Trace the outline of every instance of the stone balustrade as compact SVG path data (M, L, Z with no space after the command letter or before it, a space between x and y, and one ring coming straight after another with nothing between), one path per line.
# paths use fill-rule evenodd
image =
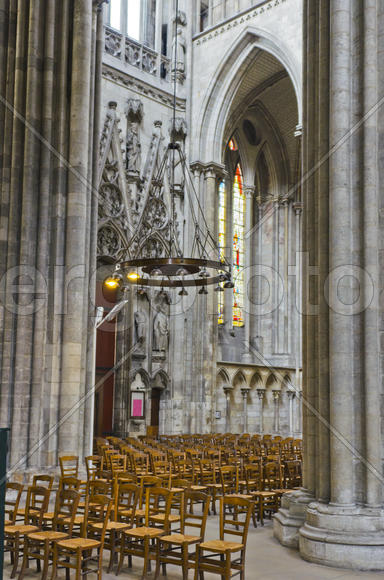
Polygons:
M110 27L105 26L105 52L125 63L133 66L149 74L169 82L171 73L170 59L154 50Z

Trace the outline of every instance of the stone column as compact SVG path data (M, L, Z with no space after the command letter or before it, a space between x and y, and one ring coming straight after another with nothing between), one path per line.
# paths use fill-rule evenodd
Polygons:
M345 2L336 0L331 3L305 2L305 86L303 175L310 175L304 186L304 250L308 251L309 265L317 267L317 281L310 284L311 296L304 292L304 309L316 303L315 313L304 315L304 437L305 485L310 487L314 499L304 512L305 522L299 530L299 551L306 560L330 565L375 570L384 570L384 520L382 510L382 411L378 402L382 394L382 373L379 369L382 307L378 299L383 286L383 277L379 275L382 227L378 220L383 207L379 185L382 179L382 110L375 108L383 91L381 22L384 15L384 7L375 0ZM287 507L285 503L276 521L288 529ZM365 121L357 131L356 125L363 117ZM292 515L292 501L288 511Z
M274 406L274 430L276 434L279 434L280 423L279 419L280 405L281 391L275 389L273 390L272 390Z
M225 428L227 433L231 431L230 418L230 397L232 390L233 392L233 388L231 385L228 385L224 386L224 391L226 400L225 417L225 423L226 427Z
M289 402L289 432L290 436L293 436L294 426L294 418L293 405L295 397L295 391L291 390L287 390L287 394Z
M73 451L83 456L83 440L90 435L84 414L85 376L90 354L88 328L91 211L97 201L93 194L93 155L97 75L99 70L96 53L96 11L102 1L80 0L76 3L35 0L26 3L3 0L0 5L2 34L0 44L0 60L7 75L7 91L0 73L0 87L11 108L0 107L0 151L2 232L0 241L1 275L8 272L2 303L5 307L1 321L1 380L2 386L1 419L11 427L10 456L12 468L19 469L56 464L59 447L57 432L59 428L58 419L67 420L68 438L60 451ZM15 308L14 291L27 294L28 299ZM67 389L66 373L72 374L73 388ZM33 130L27 130L23 118Z
M243 400L243 433L247 433L248 429L248 413L247 409L248 405L248 394L250 390L250 388L245 386L241 388L241 392Z
M260 427L260 433L262 434L264 430L263 419L263 403L265 395L265 388L257 388L257 393L259 401Z

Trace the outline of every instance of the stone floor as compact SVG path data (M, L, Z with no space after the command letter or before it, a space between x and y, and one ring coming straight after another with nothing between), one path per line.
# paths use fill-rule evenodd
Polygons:
M364 572L347 570L339 568L331 568L309 563L301 559L297 551L282 547L273 536L272 522L267 521L264 527L259 526L256 530L251 524L248 539L245 580L330 580L369 579L373 580L383 576L383 572ZM139 579L141 575L141 560L134 557L132 570L124 568L118 578L133 579ZM218 517L210 516L208 521L206 538L211 539L217 537L218 529ZM181 580L180 569L168 565L166 578L170 580ZM4 579L10 578L11 567L9 563L9 556L6 554L4 570ZM24 576L24 580L38 579L40 575L36 573L32 564L31 571ZM109 580L116 579L116 575L103 572L103 580ZM205 580L212 580L220 577L205 573ZM64 571L59 571L58 580L66 578ZM193 574L191 570L188 577L193 580ZM153 577L153 573L148 575L148 580ZM96 578L96 575L90 575L90 578Z

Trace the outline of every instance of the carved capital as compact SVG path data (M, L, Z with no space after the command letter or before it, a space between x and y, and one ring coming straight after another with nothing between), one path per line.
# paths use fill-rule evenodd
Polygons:
M203 172L205 168L205 166L202 162L198 161L197 161L190 163L190 168L194 175L195 176L200 176Z
M169 127L169 131L170 137L172 141L185 141L187 134L187 125L186 120L182 117L175 117L175 125L173 129L173 120L170 121Z
M214 162L209 162L211 163L206 163L204 169L205 177L208 178L214 178L221 179L225 177L227 173L224 165Z
M134 122L140 123L142 119L143 115L143 104L141 100L133 98L129 98L127 101L126 113L129 121Z
M275 402L278 402L281 396L281 391L276 389L274 389L273 391L272 389L273 398Z
M245 185L243 187L243 191L246 198L253 198L255 194L255 186Z
M296 215L300 215L302 213L303 209L303 203L301 202L297 202L293 203L293 208L295 212Z
M262 400L264 399L265 395L265 389L263 388L259 388L257 389L257 393L259 400L263 401Z

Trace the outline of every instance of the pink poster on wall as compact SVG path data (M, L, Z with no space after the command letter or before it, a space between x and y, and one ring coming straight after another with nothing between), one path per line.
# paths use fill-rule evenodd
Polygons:
M143 417L144 413L144 393L138 392L134 392L132 393L131 404L131 417Z

